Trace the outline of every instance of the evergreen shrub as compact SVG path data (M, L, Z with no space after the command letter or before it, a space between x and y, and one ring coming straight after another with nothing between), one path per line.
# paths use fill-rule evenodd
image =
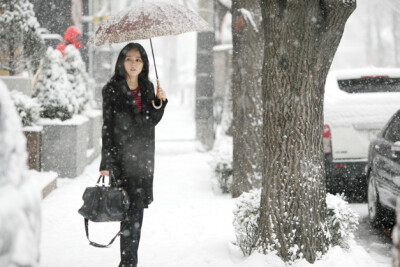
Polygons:
M45 52L45 44L43 39L40 34L39 30L40 26L35 15L33 4L28 0L9 0L0 2L0 69L8 71L11 76L22 72L23 71L35 71L39 65L40 60L43 56Z
M233 159L233 141L232 137L224 134L219 136L215 142L213 149L211 153L213 159L211 163L211 166L214 171L214 179L215 189L224 193L230 193L232 184L233 176L233 169L232 165Z
M40 116L44 118L65 120L72 118L74 111L74 107L78 106L75 95L71 88L71 84L68 80L66 71L64 67L64 62L61 52L50 47L49 47L45 56L42 67L39 71L34 95L38 100L42 108Z
M343 248L349 248L349 240L354 238L353 232L357 229L359 216L350 207L347 201L345 201L344 195L333 195L328 193L326 200L328 213L327 220L327 224L330 235L329 238L330 244L334 246L337 245Z
M236 238L236 245L241 249L244 255L250 255L253 251L259 249L257 248L258 234L258 225L261 194L261 189L255 189L248 193L244 193L239 197L237 199L235 203L235 207L233 211L234 217L233 225L234 227Z
M72 90L75 101L73 101L74 105L74 113L78 114L82 113L86 106L90 101L91 96L88 89L89 77L86 71L86 67L84 62L78 49L76 49L74 45L68 45L65 50L65 67L67 74L68 80L71 85Z
M21 92L14 90L10 92L10 94L11 98L15 105L22 122L23 126L31 126L36 124L40 116L41 107L36 98L32 98L26 95Z
M231 191L232 181L233 177L232 176L233 174L232 163L226 162L219 162L216 166L214 172L214 173L216 177L220 188L223 194L224 193L230 193Z

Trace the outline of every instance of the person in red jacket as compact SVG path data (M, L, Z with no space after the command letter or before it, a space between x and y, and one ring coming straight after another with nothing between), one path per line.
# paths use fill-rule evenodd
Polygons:
M80 29L78 27L74 26L69 26L71 27L68 27L64 35L64 42L58 44L56 49L57 49L61 52L64 57L65 55L65 53L64 52L67 45L72 44L78 49L82 47L82 44L79 39L82 37L82 33Z

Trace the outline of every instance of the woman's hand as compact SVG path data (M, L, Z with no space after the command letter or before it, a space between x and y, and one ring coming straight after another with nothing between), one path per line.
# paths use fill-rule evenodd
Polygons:
M165 91L161 88L158 87L157 90L157 97L161 100L165 101L166 99L166 95Z
M100 175L103 176L109 176L109 171L107 170L102 170L101 172L100 170Z

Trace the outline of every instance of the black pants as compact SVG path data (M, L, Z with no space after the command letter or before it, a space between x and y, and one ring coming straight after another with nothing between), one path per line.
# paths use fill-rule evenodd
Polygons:
M137 265L138 260L138 256L137 254L140 240L142 223L143 221L143 209L130 208L128 212L128 220L121 222L121 230L123 233L120 237L120 243L121 261L120 266L122 267L129 266L133 266ZM127 224L123 230L122 231L123 224Z

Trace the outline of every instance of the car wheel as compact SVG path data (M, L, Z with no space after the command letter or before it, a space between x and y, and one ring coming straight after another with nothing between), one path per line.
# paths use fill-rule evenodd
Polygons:
M369 218L371 222L374 226L381 226L384 222L386 218L385 214L385 210L381 205L379 201L379 196L377 191L376 186L375 178L369 174L368 185L367 197L368 203L368 212Z

